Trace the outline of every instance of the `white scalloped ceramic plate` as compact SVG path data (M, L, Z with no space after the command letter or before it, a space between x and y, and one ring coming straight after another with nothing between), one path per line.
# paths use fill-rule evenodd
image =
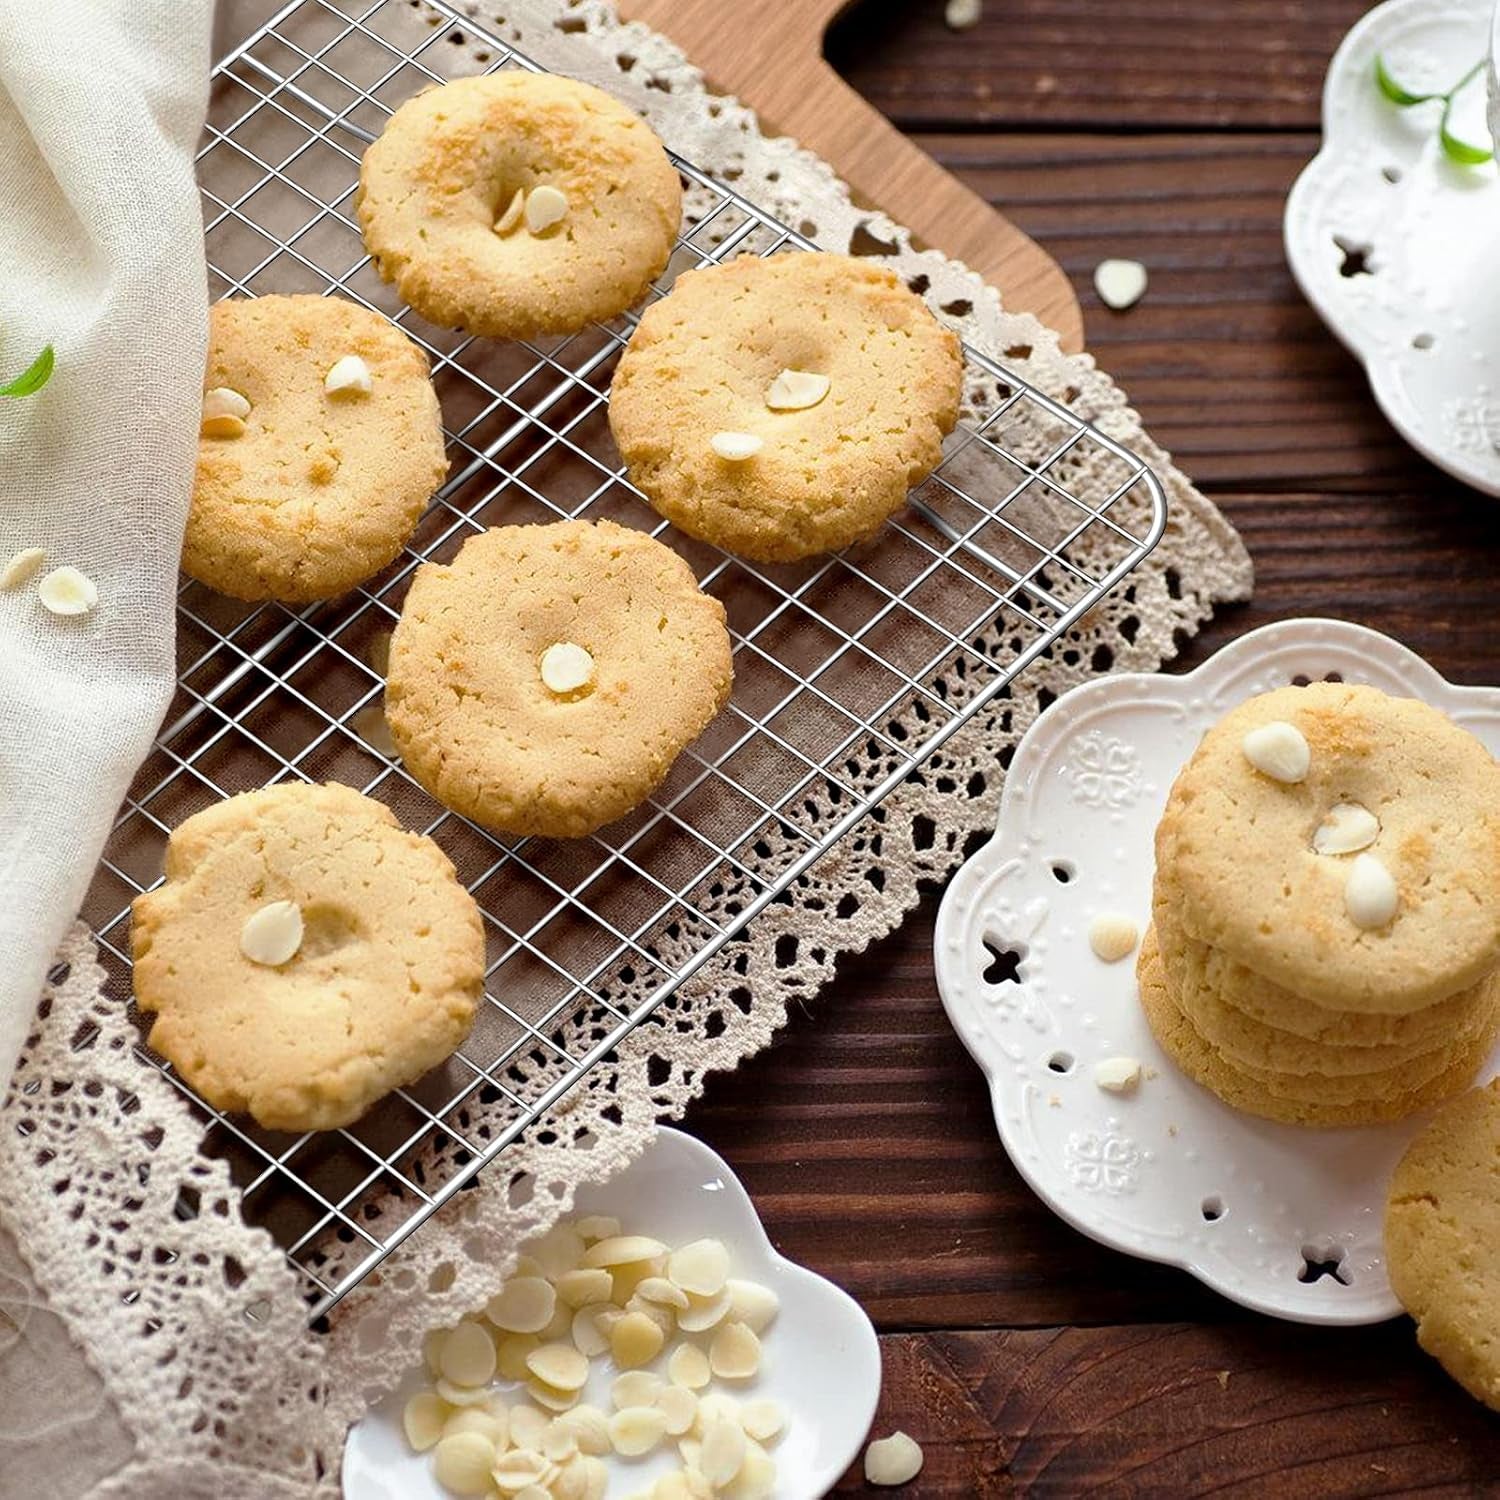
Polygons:
M1333 674L1432 702L1500 754L1500 690L1453 687L1408 649L1369 629L1331 620L1295 620L1255 630L1186 676L1128 675L1102 678L1067 693L1041 716L1022 740L1007 777L995 836L960 869L943 897L935 937L936 970L943 1002L962 1039L989 1077L999 1134L1012 1160L1040 1197L1075 1228L1127 1253L1181 1266L1237 1303L1309 1324L1376 1322L1400 1311L1384 1271L1381 1229L1386 1181L1422 1116L1390 1126L1337 1130L1298 1129L1239 1114L1181 1074L1159 1049L1140 1011L1132 959L1108 966L1093 955L1086 934L1095 915L1119 911L1146 927L1153 869L1153 836L1171 781L1206 729L1231 706L1272 687ZM1140 1058L1148 1074L1132 1096L1108 1095L1092 1081L1094 1063L1120 1054ZM1307 1262L1337 1262L1337 1274L1311 1275ZM1019 956L1014 978L1007 978L998 953ZM1480 1077L1500 1071L1500 1048Z
M1412 446L1447 472L1489 494L1500 495L1500 279L1494 272L1500 242L1500 173L1494 163L1463 167L1447 161L1438 146L1436 103L1400 111L1383 98L1373 82L1374 58L1382 53L1395 77L1413 89L1447 88L1490 52L1500 29L1493 0L1392 0L1371 10L1348 34L1330 64L1323 93L1323 146L1288 194L1284 225L1286 254L1301 289L1325 322L1366 366L1375 397L1388 419ZM1481 79L1462 95L1454 126L1461 137L1483 144L1485 90Z
M678 1244L707 1235L723 1239L730 1248L736 1275L773 1286L781 1300L781 1311L765 1336L763 1373L755 1381L732 1387L736 1395L768 1395L782 1401L793 1416L789 1429L772 1450L779 1472L778 1500L817 1500L837 1481L861 1448L874 1416L880 1388L881 1356L872 1324L857 1303L834 1284L775 1252L746 1191L721 1158L690 1135L663 1127L642 1156L609 1182L581 1188L574 1214L612 1214L631 1227ZM401 1387L352 1428L346 1446L342 1477L345 1500L453 1500L433 1479L430 1456L411 1453L401 1432L401 1412L408 1396L429 1384L423 1372L411 1371ZM643 1461L610 1458L613 1495L647 1489L657 1476L680 1466L674 1445ZM584 1397L609 1412L608 1385L617 1372L599 1359ZM500 1381L497 1391L516 1388Z

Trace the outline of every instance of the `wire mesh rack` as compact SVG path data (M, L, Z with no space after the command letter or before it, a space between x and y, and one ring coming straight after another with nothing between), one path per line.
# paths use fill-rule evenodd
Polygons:
M398 303L370 266L352 213L361 149L406 96L464 72L535 66L446 6L412 0L294 0L218 64L199 167L212 296L314 291L350 297L389 315L427 351L444 412L451 473L398 562L353 594L306 608L237 602L183 579L178 610L179 687L165 726L126 800L86 906L116 998L130 1001L129 901L158 882L167 835L189 815L230 794L292 778L348 782L442 844L482 908L489 947L485 1002L471 1038L445 1067L389 1097L346 1131L281 1135L209 1109L142 1040L140 1055L169 1076L204 1120L206 1149L228 1159L248 1220L268 1227L306 1278L312 1317L323 1314L584 1077L931 754L1065 632L1152 549L1166 521L1161 484L1134 455L983 355L965 350L972 417L950 439L943 464L874 541L797 566L755 566L693 541L667 526L630 485L607 430L608 377L635 319L533 343L492 343L428 325ZM737 672L731 703L645 806L590 839L567 843L497 838L433 801L381 747L381 651L415 567L451 557L466 536L496 524L605 516L649 531L677 549L728 610ZM688 195L684 232L653 299L683 270L738 254L807 253L815 246L675 155ZM1087 470L1096 499L1082 499L1069 480ZM945 689L957 663L968 687L958 696Z

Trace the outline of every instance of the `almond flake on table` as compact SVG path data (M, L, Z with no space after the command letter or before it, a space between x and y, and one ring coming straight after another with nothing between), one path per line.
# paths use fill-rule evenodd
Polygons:
M951 30L960 31L971 29L979 23L982 13L982 0L947 0L944 15L945 23Z
M30 580L41 568L45 560L45 551L37 546L20 550L13 554L0 572L0 590L13 589Z
M921 1471L924 1459L920 1446L904 1432L898 1430L888 1437L871 1442L866 1449L864 1465L865 1476L868 1482L875 1485L893 1487L907 1483Z
M1124 311L1136 304L1146 292L1148 284L1147 271L1143 264L1134 260L1110 258L1099 263L1094 272L1094 286L1101 300L1112 310Z
M1094 1081L1100 1089L1110 1093L1121 1094L1133 1092L1140 1083L1142 1072L1141 1062L1134 1057L1120 1056L1105 1059L1094 1066Z
M53 614L61 616L78 616L90 612L98 602L98 589L90 577L75 567L65 565L55 569L42 578L38 586L38 593L43 606Z
M1092 951L1102 962L1115 963L1127 956L1136 948L1139 938L1138 926L1127 917L1111 913L1103 913L1093 919L1088 930L1088 940Z

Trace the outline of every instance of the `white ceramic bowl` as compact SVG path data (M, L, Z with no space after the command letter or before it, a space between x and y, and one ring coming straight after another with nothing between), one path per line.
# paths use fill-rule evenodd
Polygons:
M676 1244L711 1235L729 1245L735 1275L772 1286L781 1298L781 1312L763 1337L764 1359L761 1375L753 1382L715 1385L738 1396L770 1396L782 1401L791 1415L790 1428L771 1450L779 1472L778 1500L817 1500L836 1482L861 1448L873 1419L880 1390L881 1358L873 1326L859 1305L836 1285L779 1255L772 1247L748 1194L721 1158L691 1136L664 1127L644 1154L610 1182L580 1189L574 1216L597 1213L618 1216L627 1230L645 1232ZM345 1500L452 1500L433 1478L430 1455L412 1454L401 1431L401 1413L408 1396L430 1384L424 1371L412 1370L399 1388L350 1431L342 1473ZM674 1443L643 1461L610 1458L612 1496L648 1489L655 1477L680 1467ZM618 1372L600 1358L584 1397L609 1412L608 1386Z
M1389 1173L1425 1117L1357 1129L1299 1129L1239 1113L1182 1074L1157 1045L1140 1008L1132 958L1110 965L1093 956L1086 936L1094 916L1116 911L1145 927L1150 915L1154 833L1171 781L1204 732L1230 708L1258 692L1330 673L1434 704L1500 754L1500 690L1451 686L1410 650L1372 630L1332 620L1293 620L1249 633L1185 676L1123 675L1100 678L1066 694L1037 719L1020 744L1006 780L995 837L965 864L945 892L935 934L936 975L949 1018L990 1079L997 1129L1012 1160L1041 1198L1077 1229L1128 1253L1181 1266L1226 1296L1258 1311L1308 1323L1355 1324L1382 1320L1400 1311L1385 1272L1381 1228ZM1107 1094L1093 1080L1094 1063L1124 1054L1142 1060L1148 1073L1133 1096ZM1017 955L1018 968L994 964L993 952ZM1498 1047L1476 1082L1500 1070Z

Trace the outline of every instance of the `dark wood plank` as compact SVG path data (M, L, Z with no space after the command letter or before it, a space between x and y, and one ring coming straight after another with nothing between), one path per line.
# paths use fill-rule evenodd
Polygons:
M1500 1472L1500 1418L1458 1395L1434 1363L1411 1355L1411 1329L1400 1322L1358 1330L1313 1330L1261 1321L1221 1327L1162 1325L1118 1328L938 1333L884 1338L885 1388L876 1433L902 1428L923 1445L927 1463L918 1481L902 1493L917 1500L940 1495L984 1500L1017 1493L1253 1497L1293 1500L1416 1493L1459 1496L1494 1492ZM866 1487L856 1467L837 1489L841 1493L886 1493Z
M1293 4L1279 0L1035 0L985 0L982 20L974 30L956 34L943 25L943 0L868 0L853 7L829 34L827 56L868 100L907 131L959 128L1312 128L1317 124L1321 86L1328 60L1342 36L1368 7L1364 0L1330 0Z
M1443 487L1450 483L1403 444L1375 407L1362 369L1320 322L1291 277L1282 246L1282 210L1287 189L1316 149L1316 139L1299 135L1158 135L1130 137L1046 135L1025 136L926 136L922 144L1044 246L1066 269L1083 303L1088 347L1126 389L1152 432L1202 485L1217 489ZM1151 286L1142 302L1123 314L1104 309L1091 286L1094 267L1109 255L1139 259L1149 268Z

